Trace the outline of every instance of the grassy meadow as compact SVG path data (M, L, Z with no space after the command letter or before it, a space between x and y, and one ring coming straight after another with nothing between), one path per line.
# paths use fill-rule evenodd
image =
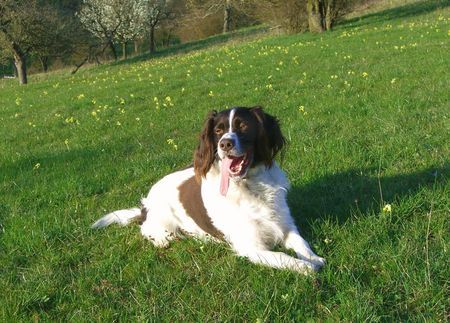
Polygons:
M31 76L28 86L19 86L15 80L0 80L0 322L27 321L278 321L447 321L449 316L449 204L450 20L450 1L424 1L348 20L329 33L278 36L261 34L250 39L222 43L212 38L190 48L189 44L160 56L82 69L72 77L67 71ZM204 118L209 110L237 106L261 105L270 113L278 116L289 144L282 165L293 185L288 201L302 233L327 263L321 273L308 277L255 265L234 256L228 246L186 239L173 242L168 249L156 249L141 237L137 226L112 227L99 231L90 230L90 224L108 211L135 206L160 177L190 164Z

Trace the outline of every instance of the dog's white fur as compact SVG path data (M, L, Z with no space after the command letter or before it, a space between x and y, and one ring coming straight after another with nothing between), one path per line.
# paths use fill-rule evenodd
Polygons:
M286 196L289 185L287 178L275 162L270 169L262 165L249 169L248 179L242 179L238 181L231 180L227 196L222 196L219 191L220 179L219 165L213 166L206 176L202 181L201 192L204 204L214 226L223 233L225 239L237 254L245 257L253 262L276 268L283 268L305 273L318 270L325 262L323 258L317 256L311 249L309 245L300 235L291 216L286 200ZM148 211L147 219L141 226L141 233L158 247L164 247L176 236L181 232L203 239L210 237L188 215L180 202L178 187L194 175L194 168L188 168L168 175L155 184L151 189L147 197L142 200L142 204ZM141 214L141 210L137 208L116 211L105 216L92 225L97 229L113 223L125 225ZM284 253L270 251L277 244L294 250L298 258L292 257Z

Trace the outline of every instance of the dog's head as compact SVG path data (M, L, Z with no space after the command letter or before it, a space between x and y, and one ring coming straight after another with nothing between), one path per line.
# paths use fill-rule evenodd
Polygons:
M237 107L219 112L213 111L208 114L206 121L200 136L200 141L194 156L194 165L195 173L197 178L205 177L208 172L215 162L220 162L222 172L227 172L229 177L238 179L245 178L249 169L260 164L270 167L273 163L274 159L277 154L285 145L285 140L281 132L278 120L274 117L264 112L261 107L246 108L244 107Z

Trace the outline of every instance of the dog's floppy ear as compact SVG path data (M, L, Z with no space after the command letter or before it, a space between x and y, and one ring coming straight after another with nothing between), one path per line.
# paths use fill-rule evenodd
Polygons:
M194 165L195 177L199 182L203 176L204 178L214 162L215 158L216 148L214 142L214 119L218 112L214 111L209 112L207 117L202 131L199 138L199 143L197 148L194 154Z
M271 166L276 155L284 148L286 141L280 129L279 121L274 117L264 112L262 107L257 106L250 109L251 113L255 116L259 124L259 131L256 144L255 157L256 161L262 162L269 167Z

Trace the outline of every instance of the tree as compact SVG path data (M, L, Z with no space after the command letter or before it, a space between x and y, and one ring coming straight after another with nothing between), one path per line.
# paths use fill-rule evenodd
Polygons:
M263 22L268 22L288 32L298 32L307 29L312 32L320 32L332 29L337 21L346 13L349 11L356 2L362 2L366 0L246 0L240 2L240 6L244 7L246 11L253 15Z
M162 19L166 19L170 16L170 12L168 9L168 1L164 0L143 0L145 4L146 20L146 24L149 29L149 49L150 53L155 53L155 30Z
M57 12L49 6L39 5L38 0L0 0L0 47L2 52L2 56L13 57L20 84L27 84L27 58L33 50L37 51L41 44L45 43L49 46L53 45L52 35L54 35L54 31L49 23L52 19L56 19Z
M117 60L117 52L114 45L114 41L116 36L116 33L122 22L120 15L120 10L118 9L120 0L83 0L81 9L77 14L84 27L96 37L103 41L105 45L110 47L112 53L115 60Z
M118 41L122 44L123 50L123 59L127 56L126 46L128 42L135 40L143 35L146 28L149 33L149 46L150 52L155 52L155 30L162 20L171 16L171 12L168 10L170 1L166 0L83 0L83 5L78 15L83 24L92 34L108 43L112 51L115 58L118 58L114 46L114 41Z
M230 31L231 17L231 11L232 9L231 0L225 0L224 13L224 18L223 33L226 33Z
M74 21L73 16L66 16L62 17L53 7L46 6L39 8L47 30L39 35L39 42L35 42L31 50L31 54L38 59L44 72L48 71L49 64L52 59L61 58L69 55L74 52L76 45L74 41L78 32L76 24Z
M143 35L145 29L146 15L146 5L145 1L139 0L124 0L126 1L121 1L116 4L116 12L117 18L121 21L116 31L114 36L122 45L122 49L123 59L127 59L127 43L135 40L139 37Z
M295 33L305 31L308 26L305 2L307 0L248 0L241 4L242 9L254 17L260 22L268 23L273 27L284 32L291 33Z
M309 31L312 32L321 32L325 30L324 25L323 0L308 0L307 5L308 17L308 21Z
M309 30L312 32L319 32L331 30L334 26L337 20L341 18L344 14L350 11L353 6L358 0L308 0L307 4L308 18Z
M188 0L188 6L193 14L195 19L204 19L209 16L223 11L223 25L222 32L225 33L229 32L231 29L232 16L233 2L239 3L245 1L219 0Z
M178 29L182 28L183 22L183 18L186 14L186 5L185 0L171 0L166 3L165 14L159 25L159 32L156 38L159 38L160 43L164 46L168 46L175 42L179 42L179 37L175 34Z

